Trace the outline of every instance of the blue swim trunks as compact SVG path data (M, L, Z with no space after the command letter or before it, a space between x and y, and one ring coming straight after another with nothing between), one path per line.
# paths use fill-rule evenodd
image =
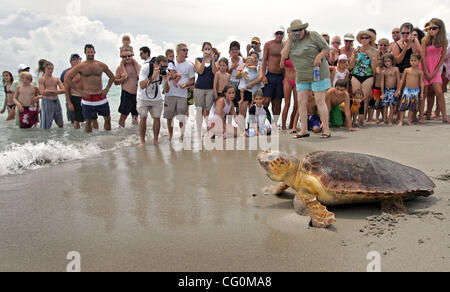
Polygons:
M411 111L415 111L417 110L417 106L419 99L420 89L418 88L415 89L405 88L401 99L400 107L400 111L407 111L407 110Z
M94 106L82 104L82 111L83 115L86 120L96 120L98 119L98 115L105 117L109 117L110 115L110 108L109 103L105 103L105 104Z
M297 91L310 90L317 92L325 91L331 88L331 83L330 78L327 78L316 82L302 83L296 83Z
M397 88L385 88L384 91L384 98L382 102L382 106L389 106L389 105L393 106L397 106L397 100L395 96L395 94L397 90Z
M312 131L315 127L322 128L321 125L321 121L319 116L317 115L308 115L308 131Z

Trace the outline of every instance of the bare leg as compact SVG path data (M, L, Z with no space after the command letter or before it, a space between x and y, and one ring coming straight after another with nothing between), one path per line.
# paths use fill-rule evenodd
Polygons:
M153 127L154 141L154 145L158 145L159 143L159 136L161 124L160 118L154 118L153 121Z
M108 117L104 117L104 130L107 131L111 131L111 118L109 115Z
M139 120L139 124L140 142L139 147L141 147L145 146L146 137L147 123L147 117L141 117L140 122Z
M98 131L99 127L98 120L96 119L97 120L92 120L92 128L97 129Z
M281 109L282 99L277 98L273 98L271 104L272 102L272 110L274 122L277 126L278 125L278 121L281 113Z
M325 206L324 206L318 202L316 197L305 190L300 190L297 194L294 199L294 208L298 214L311 217L312 223L313 226L319 228L325 228L335 222L335 217L334 213L328 211Z
M201 137L202 132L203 118L203 109L200 107L196 107L196 118L197 132L197 136L200 137Z
M294 107L292 113L291 113L289 129L295 129L297 128L298 116L298 101L297 92L294 87L293 89L294 101Z
M314 93L316 105L317 105L320 116L323 126L323 135L328 135L330 134L329 123L329 111L327 105L325 101L326 91L319 91L321 92L316 92Z
M301 131L298 135L304 135L308 134L308 129L307 124L308 120L307 105L311 90L303 90L298 92L298 97L299 113L300 119L302 126Z
M94 121L90 120L86 120L85 127L85 128L86 133L91 133L92 131L92 122Z
M171 143L173 136L173 119L167 119L168 130L169 134L169 140Z
M74 121L73 126L74 129L80 129L80 122L76 121Z
M248 105L249 107L249 103L248 101L244 101L240 104L239 109L239 115L243 116L245 120L245 118L247 113Z
M125 124L127 117L126 115L121 114L119 121L119 123L120 127L125 128Z
M437 103L439 106L440 112L442 112L443 122L443 123L447 123L449 122L447 117L446 110L446 106L444 94L442 90L442 84L440 83L433 83L433 86L432 84L435 94L436 92Z
M434 91L432 86L427 86L424 88L426 88L425 90L427 102L426 117L429 120L434 118L434 116L432 116L432 113L434 105Z
M290 84L288 83L290 82L285 81L283 87L285 100L285 104L283 109L282 118L282 131L287 130L286 123L290 107L291 99L291 91L292 89Z
M16 119L15 118L16 114L15 109L12 109L8 108L8 114L6 120L7 121Z

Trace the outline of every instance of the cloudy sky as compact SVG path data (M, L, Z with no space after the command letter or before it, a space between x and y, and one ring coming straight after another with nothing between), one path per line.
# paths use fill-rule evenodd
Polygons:
M143 1L133 0L122 1L100 0L59 0L19 1L4 0L0 12L0 42L2 46L0 57L0 70L9 70L16 73L18 64L25 63L35 69L40 58L48 59L55 64L55 72L61 72L68 64L68 59L71 53L77 52L81 54L85 43L91 43L96 46L98 59L108 64L114 71L119 63L119 50L122 34L130 34L135 49L145 45L151 48L153 56L162 53L168 48L174 48L177 43L184 42L190 46L190 60L200 56L201 42L210 41L224 56L228 56L228 45L233 40L238 40L243 48L253 36L259 36L263 42L270 40L274 29L280 25L288 27L291 20L298 18L309 23L311 30L341 36L348 32L356 33L360 30L372 27L377 30L379 38L385 37L389 39L392 28L408 21L421 28L432 17L442 18L449 26L450 14L450 6L445 4L449 0L402 0L398 1L378 0L347 0L343 1L327 0L302 1L294 0L164 0L160 1L152 0Z

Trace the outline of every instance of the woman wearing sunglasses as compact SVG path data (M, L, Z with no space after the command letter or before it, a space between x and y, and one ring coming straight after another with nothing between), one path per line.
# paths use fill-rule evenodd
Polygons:
M364 99L360 106L364 106L364 116L365 118L368 108L368 99L371 95L374 82L374 77L377 65L377 50L373 46L376 40L375 34L370 31L360 31L357 36L358 41L362 46L355 50L349 65L349 69L351 70L353 76L351 80L352 88L353 92L359 89L364 92ZM365 120L359 122L364 125Z
M404 70L411 67L410 62L411 55L414 53L420 54L420 42L412 36L413 31L414 27L411 23L403 23L400 29L401 33L401 40L397 41L392 53L394 54L395 60L401 74L405 71Z
M341 43L341 39L339 36L335 36L332 40L331 45L333 49L330 53L328 59L330 67L331 66L337 66L338 64L338 57L342 54L340 48Z
M444 63L447 51L448 43L444 21L436 18L433 18L430 23L427 35L424 38L422 42L422 64L425 77L425 85L428 89L429 92L433 90L437 98L437 103L442 113L443 121L445 123L449 123L446 113L446 107L444 95L442 88L442 82L443 84L441 73L442 67ZM434 102L434 98L429 94L427 97L427 117L430 117ZM423 119L423 110L421 114L421 119Z

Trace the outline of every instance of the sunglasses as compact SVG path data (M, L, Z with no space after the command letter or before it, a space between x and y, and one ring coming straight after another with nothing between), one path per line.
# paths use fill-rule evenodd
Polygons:
M390 46L385 44L383 45L384 44L379 44L378 46L383 47L387 47Z
M412 33L408 32L403 32L400 34L404 35L408 35Z
M365 37L363 36L359 38L362 40L368 40L371 38L369 37Z
M392 34L399 34L401 32L399 31L393 31Z
M275 35L284 35L284 32L276 32Z
M429 29L434 30L432 31L437 30L440 28L437 26L432 26L434 27L429 27Z
M190 50L186 48L183 48L182 51L184 52L188 52Z
M241 49L237 48L231 48L231 51L239 51Z
M337 44L338 45L342 43L340 42L332 42L332 44Z
M133 55L129 55L125 56L121 56L121 58L125 59L129 58L133 58L135 56Z
M345 40L345 42L352 42L353 43L355 41L349 40Z

